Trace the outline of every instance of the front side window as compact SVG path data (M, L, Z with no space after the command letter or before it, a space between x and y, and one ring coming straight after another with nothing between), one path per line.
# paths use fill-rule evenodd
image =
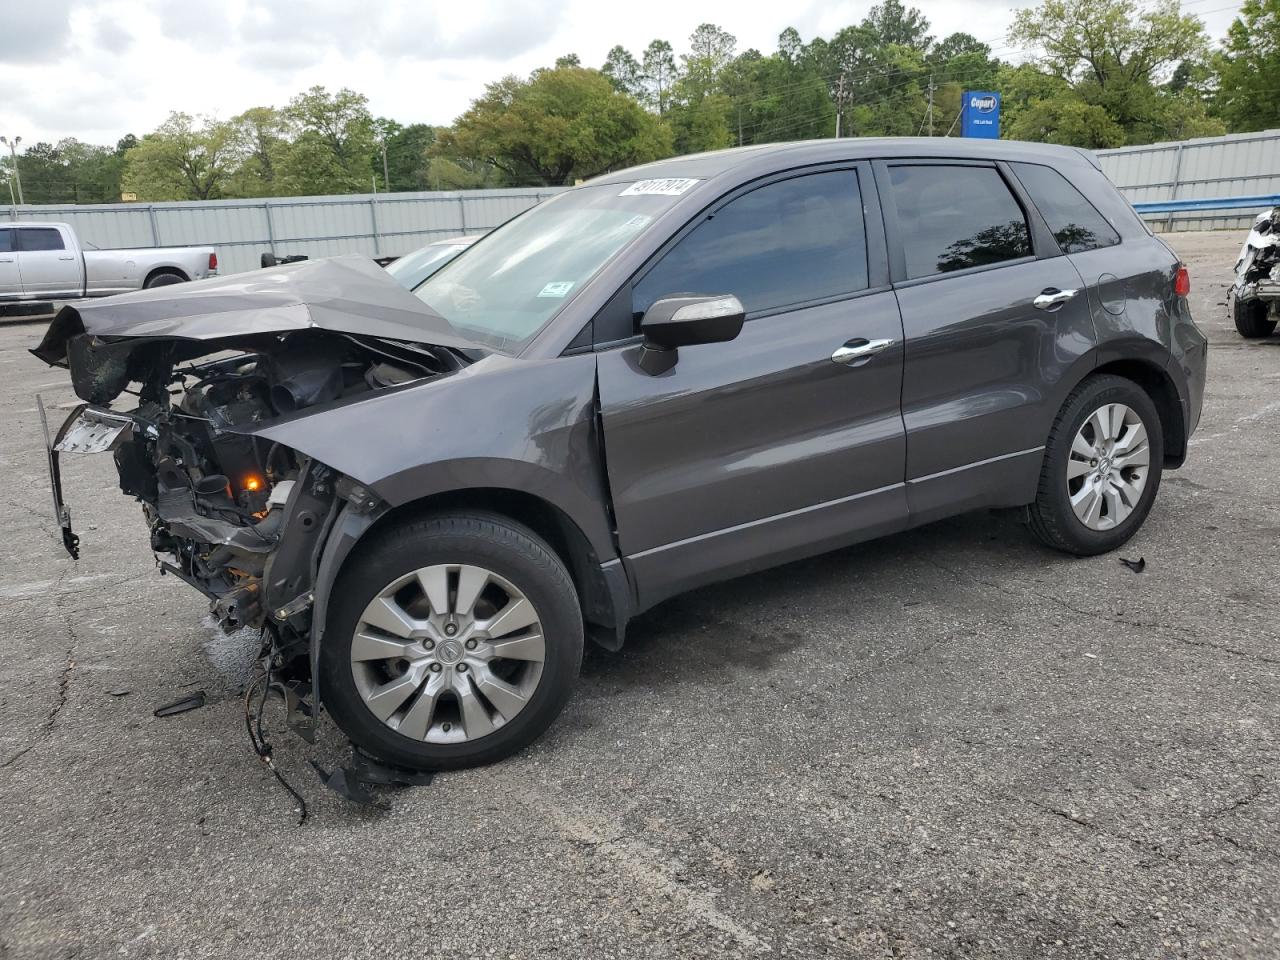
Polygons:
M47 228L20 228L18 231L21 250L27 252L63 250L65 247L60 233L57 229Z
M913 279L1033 256L1028 226L1022 209L997 170L991 167L935 165L899 165L889 167L892 200L896 208L907 277Z
M623 183L580 186L555 196L498 228L432 275L414 291L454 333L503 352L518 353L607 262L640 236L660 214L676 202L679 192L646 192Z
M1032 201L1043 216L1063 252L1068 254L1082 252L1118 244L1121 238L1094 206L1064 177L1054 169L1039 164L1013 163L1013 167L1017 177L1030 195Z
M0 253L7 253L13 251L13 237L14 231L10 229L0 229Z
M862 204L856 171L841 170L800 176L762 186L723 205L685 236L633 288L633 313L639 317L656 300L675 293L726 294L737 296L749 314L852 294L868 287L868 265Z

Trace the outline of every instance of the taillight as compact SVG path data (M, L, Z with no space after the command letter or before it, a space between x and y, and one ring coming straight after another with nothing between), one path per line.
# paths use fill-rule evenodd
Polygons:
M217 270L218 266L218 260L216 252L210 254L208 260L208 268L211 272Z
M1174 277L1174 291L1177 296L1182 297L1186 297L1190 293L1191 285L1188 269L1183 265L1179 265Z

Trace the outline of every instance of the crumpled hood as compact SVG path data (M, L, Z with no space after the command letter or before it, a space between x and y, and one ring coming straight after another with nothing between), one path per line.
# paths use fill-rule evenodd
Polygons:
M80 301L61 309L33 354L51 364L66 363L68 340L82 333L102 338L210 340L318 328L336 332L461 348L475 346L452 330L448 323L369 258L349 254L188 283L170 285L101 299Z

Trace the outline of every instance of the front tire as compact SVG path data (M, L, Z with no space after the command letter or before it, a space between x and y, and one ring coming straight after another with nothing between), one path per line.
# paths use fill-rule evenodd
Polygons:
M577 593L565 566L547 544L528 528L498 515L471 512L434 515L386 531L358 550L337 582L320 655L322 698L338 726L360 747L385 762L414 769L450 769L492 763L521 749L547 730L567 702L579 672L583 650L583 626Z
M1270 318L1269 302L1256 299L1243 301L1233 297L1232 304L1233 319L1237 330L1241 336L1250 339L1258 339L1270 336L1277 326L1277 321Z
M1037 538L1050 547L1081 556L1100 554L1120 547L1140 529L1152 506L1160 484L1164 456L1162 425L1155 404L1144 390L1132 381L1111 374L1089 377L1070 394L1052 428L1046 448L1036 500L1029 507L1029 526Z

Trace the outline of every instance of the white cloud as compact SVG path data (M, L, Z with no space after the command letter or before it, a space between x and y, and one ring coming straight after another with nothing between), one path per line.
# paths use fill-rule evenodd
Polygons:
M229 117L254 105L282 104L292 95L316 83L335 89L346 86L368 95L374 112L403 122L449 123L483 92L485 84L512 72L521 76L568 53L577 53L585 65L600 65L610 47L621 42L637 56L654 37L668 39L680 53L698 23L715 22L737 36L739 49L775 50L778 33L794 25L806 41L862 20L874 0L795 0L787 4L744 4L737 0L647 0L642 15L621 15L593 0L284 0L0 0L0 133L21 135L27 144L69 136L110 145L127 132L140 135L155 128L173 110ZM993 8L982 0L917 0L938 38L961 29L1001 49L1013 8ZM1232 15L1211 0L1187 0L1187 11L1207 10L1211 35L1221 36Z

